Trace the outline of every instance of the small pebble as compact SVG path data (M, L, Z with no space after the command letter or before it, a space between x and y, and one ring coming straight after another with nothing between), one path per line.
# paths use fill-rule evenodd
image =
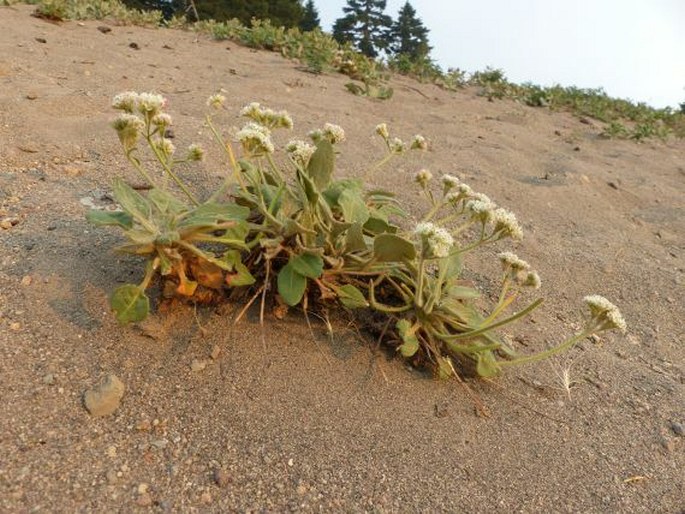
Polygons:
M672 432L676 435L680 437L684 437L685 435L685 424L678 422L672 421L670 425Z
M211 352L210 356L212 359L213 360L217 360L220 355L221 351L221 349L218 345L214 345Z
M202 360L194 359L191 363L190 367L192 372L198 372L204 370L206 366L206 362Z
M225 487L229 485L232 481L232 477L224 470L219 468L216 468L213 473L213 479L216 485L220 487Z
M146 507L152 506L153 502L151 495L148 493L144 493L140 495L136 501L137 506Z
M147 483L140 483L137 488L138 495L139 494L144 494L148 492L149 486Z
M9 328L14 331L19 331L21 328L21 323L17 322L11 322Z
M113 374L108 374L94 387L86 391L83 398L85 407L92 415L97 417L112 414L118 408L125 391L125 386L117 376Z
M23 286L27 286L31 285L32 281L32 277L29 275L25 275L27 276L22 277L21 281L21 285Z
M204 504L208 504L212 502L212 498L211 494L207 491L204 491L200 497L200 501Z
M43 383L47 385L52 385L55 383L55 379L54 374L50 373L49 373L43 376Z

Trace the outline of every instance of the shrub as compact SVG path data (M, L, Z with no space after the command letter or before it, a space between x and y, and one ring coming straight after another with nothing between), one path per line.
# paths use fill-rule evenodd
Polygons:
M291 115L252 103L240 112L249 121L227 142L221 135L211 114L205 119L218 144L227 152L232 171L223 184L207 199L198 199L174 171L175 164L200 159L203 151L193 144L181 159L164 133L172 118L164 112L165 100L159 95L129 92L116 96L112 105L122 112L113 123L129 161L151 188L146 195L136 192L120 179L114 181L114 195L122 210L110 212L92 211L88 217L94 224L119 226L128 241L119 249L146 258L146 271L140 284L127 284L116 289L110 302L120 322L141 321L150 311L146 290L154 279L161 276L164 294L192 298L209 289L215 301L223 301L229 292L261 300L262 321L267 301L277 303L279 313L296 306L306 312L328 304L383 319L382 338L413 364L430 367L440 378L454 375L457 369L474 369L479 376L492 376L511 365L535 361L567 349L590 334L614 328L624 329L626 325L616 307L602 297L586 297L591 316L582 330L556 347L533 355L520 356L494 331L525 316L543 303L541 299L529 301L525 307L513 313L513 302L539 287L540 279L528 264L509 251L498 254L502 267L499 298L489 309L475 286L463 278L465 257L478 248L507 238L520 239L523 233L514 215L450 175L442 175L439 189L434 188L432 173L421 169L414 178L429 206L421 219L412 224L391 191L369 190L360 178L336 178L336 147L346 139L342 127L328 123L308 135L310 140L290 140L281 159L271 139L271 131L293 129ZM383 122L374 129L386 146L386 155L367 171L367 175L405 151L426 149L427 141L418 134L408 143L392 136ZM138 146L143 141L163 174L155 173L145 167ZM208 105L219 112L226 98L219 94L209 98ZM167 187L163 177L169 178L175 189Z

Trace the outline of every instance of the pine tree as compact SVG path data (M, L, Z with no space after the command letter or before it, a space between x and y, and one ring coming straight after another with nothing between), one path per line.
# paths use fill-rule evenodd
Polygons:
M321 29L319 15L318 11L315 6L313 0L308 0L304 7L304 11L302 19L300 22L299 27L303 32L311 31L317 28Z
M345 16L336 20L333 29L333 37L340 43L350 42L361 52L369 57L376 57L380 50L387 48L389 41L388 37L392 21L391 17L385 14L386 0L347 0L347 4L343 9Z
M413 59L420 59L428 56L432 47L428 43L428 30L417 16L416 10L407 1L400 10L398 15L398 19L393 23L390 34L390 38L391 42L389 46L390 51L396 55L406 55Z

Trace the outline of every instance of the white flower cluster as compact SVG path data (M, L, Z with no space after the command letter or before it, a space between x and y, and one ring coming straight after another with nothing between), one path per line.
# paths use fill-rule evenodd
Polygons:
M430 255L439 258L447 257L451 249L454 244L454 240L452 236L447 230L429 222L422 222L417 225L415 229L415 234L421 237L424 249L428 249Z
M298 140L292 140L286 145L285 149L291 159L303 167L307 166L311 157L316 149L314 146L304 141Z
M141 118L135 115L126 112L118 115L116 119L112 123L113 128L116 130L123 147L127 150L132 149L136 144L140 135L146 126Z
M472 219L479 221L484 224L491 223L495 225L494 232L499 238L506 237L510 237L515 240L520 240L523 236L523 232L514 214L506 209L498 207L487 195L480 193L474 193L468 193L468 200L465 206L466 211L470 212Z
M240 116L247 117L260 124L271 129L281 128L292 129L293 127L293 122L288 112L284 110L279 111L275 111L269 108L264 108L257 102L253 102L245 106L240 112Z
M153 93L137 93L132 91L128 91L116 95L112 102L112 107L116 109L122 110L127 113L132 114L136 111L142 114L147 115L151 118L160 113L167 104L167 100L161 95Z
M421 169L415 176L415 182L419 184L425 188L433 177L432 173L426 169Z
M200 146L196 144L192 144L188 147L187 160L192 161L201 161L204 157L204 149Z
M541 285L541 280L537 272L533 271L530 271L530 265L525 261L521 259L515 254L511 252L503 252L498 254L498 257L502 263L504 272L507 272L508 276L512 279L519 285L525 287L530 287L534 289L539 289Z
M325 123L323 129L318 129L310 131L308 135L315 143L319 142L323 138L325 138L333 144L343 142L346 138L345 133L343 128L337 125L330 123Z
M599 295L585 296L584 301L588 306L591 312L592 319L597 325L599 330L604 330L617 328L623 332L626 331L627 325L619 310L615 305L605 298Z
M404 152L405 148L405 143L399 138L396 137L391 140L388 143L391 152L396 153L400 153Z
M242 145L245 151L253 155L258 155L266 153L273 153L274 149L269 129L261 124L250 122L243 127L236 135L237 139Z
M382 124L378 124L375 128L375 132L384 139L387 140L389 137L389 133L388 128L386 123L380 123Z
M217 109L220 109L224 104L226 100L226 97L220 93L217 93L210 96L207 101L207 106Z
M171 116L166 113L159 113L153 117L151 121L154 125L163 129L171 125L172 125L172 120Z
M159 152L161 152L167 159L174 154L175 150L175 146L173 144L170 139L162 138L156 141L155 140L155 145Z
M455 187L456 187L460 184L460 180L456 177L452 175L448 174L444 174L441 178L443 185L445 191L448 191Z
M428 144L426 138L421 135L418 134L414 136L410 145L410 149L414 149L425 150L428 148Z

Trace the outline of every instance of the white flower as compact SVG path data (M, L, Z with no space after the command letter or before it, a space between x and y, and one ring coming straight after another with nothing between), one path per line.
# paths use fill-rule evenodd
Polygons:
M388 143L391 151L394 153L402 153L405 149L405 143L399 138L395 137Z
M413 137L410 147L410 149L414 149L425 150L428 148L428 144L426 139L421 135L418 134Z
M125 149L130 149L135 146L136 143L141 132L144 130L145 126L144 122L138 116L127 113L122 113L112 122L112 126L116 130L120 140Z
M262 125L256 123L250 122L241 129L236 135L237 138L241 143L246 151L252 154L273 153L274 149L273 143L271 142L269 129Z
M172 125L172 120L171 116L165 113L160 113L155 115L153 119L151 120L153 124L159 127L166 127Z
M132 113L136 108L138 101L138 93L132 91L128 91L116 95L113 99L112 104L113 108L122 110L128 113Z
M525 287L530 287L534 289L539 289L541 286L541 280L537 272L532 271L527 274L525 279L521 285Z
M599 295L585 296L584 301L588 306L591 312L592 318L591 322L595 322L597 330L606 330L614 328L618 328L620 331L625 332L627 327L626 323L618 308L605 298Z
M493 203L477 199L475 200L470 200L466 202L465 209L470 212L473 219L486 223L492 220L495 206Z
M382 124L378 124L375 128L375 132L382 137L382 138L387 140L389 136L389 133L388 128L386 123L380 123Z
M520 240L523 236L523 232L514 214L502 208L498 208L493 213L492 221L495 223L495 232L501 232L503 236L508 236L515 240Z
M470 196L474 193L473 192L471 187L463 183L458 185L458 191L461 195L466 196Z
M417 225L414 232L421 237L424 247L428 249L430 254L435 257L440 258L447 257L454 243L453 237L446 229L439 227L432 223L428 222L422 222Z
M286 151L295 162L302 165L302 167L306 167L311 157L316 149L314 146L306 142L299 140L291 140L286 146Z
M171 141L171 139L163 138L156 142L156 146L166 157L170 157L175 151L175 147Z
M268 108L264 108L257 102L252 102L243 108L240 112L241 116L247 117L260 124L272 129L279 128L293 129L293 121L289 114L283 110L277 112Z
M458 186L460 182L460 180L456 177L452 175L448 174L444 174L441 178L444 187L448 190L450 189Z
M432 179L433 175L429 170L425 169L421 169L415 176L415 182L419 184L423 187L426 187L428 183Z
M530 269L530 265L525 261L520 259L515 253L506 251L508 252L500 252L497 256L502 263L505 270L510 268L516 271L526 271Z
M138 96L137 108L139 112L153 117L160 112L165 106L167 102L165 98L161 95L152 93L140 93Z
M322 131L323 135L329 139L332 144L343 142L346 139L344 130L340 126L330 123L325 123Z
M200 146L196 144L191 144L188 148L187 159L190 161L201 161L204 157L204 149Z
M210 96L207 101L207 106L217 109L220 109L224 104L226 100L225 96L219 93L217 93Z

